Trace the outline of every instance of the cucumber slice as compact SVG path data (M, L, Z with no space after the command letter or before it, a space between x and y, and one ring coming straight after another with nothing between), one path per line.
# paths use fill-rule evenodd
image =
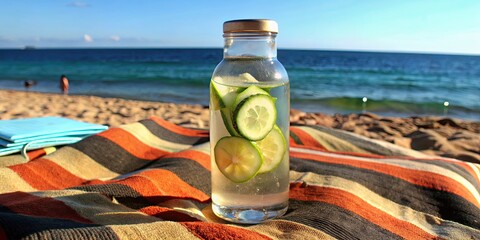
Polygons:
M240 89L232 87L219 84L217 83L223 81L220 77L216 77L211 81L210 86L210 91L212 102L212 106L214 110L216 110L227 107L231 107L235 100L238 93Z
M249 73L242 73L244 74L239 74L239 77L245 82L260 82Z
M224 105L223 101L222 101L217 89L214 87L214 83L212 81L210 84L210 106L213 110L217 110L222 108Z
M233 126L232 116L233 114L231 108L233 103L237 96L239 91L243 90L243 89L231 87L222 85L215 82L223 82L222 78L216 77L210 82L210 89L211 97L210 95L211 103L211 107L215 110L220 110L221 112L222 119L224 123L225 127L232 136L240 136L236 131Z
M242 136L252 141L257 141L263 139L272 129L275 124L277 115L274 100L270 95L258 94L256 95L250 96L239 103L234 112L233 117L235 130Z
M282 161L287 150L287 146L285 138L280 128L276 124L268 135L264 139L260 141L256 142L256 144L262 154L264 161L258 173L264 173L269 172L276 168L280 163Z
M269 95L269 93L258 87L254 85L252 85L237 95L232 107L232 109L235 109L238 105L241 102L250 96L260 94Z
M224 137L217 142L214 149L215 161L218 168L225 177L236 183L246 182L255 176L263 163L263 158L257 147L248 140L238 137Z
M230 134L232 136L240 136L236 130L235 131L234 125L232 119L232 112L230 108L223 108L219 111L221 112L222 119L227 130Z

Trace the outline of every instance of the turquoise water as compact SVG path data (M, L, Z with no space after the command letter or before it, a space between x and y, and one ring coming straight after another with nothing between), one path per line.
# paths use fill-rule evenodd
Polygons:
M466 119L480 120L480 56L435 55L426 54L385 53L296 50L278 50L278 57L288 71L291 85L291 108L312 112L337 113L355 113L367 111L385 115L400 116L423 115L444 115ZM40 49L36 50L0 50L0 89L26 90L23 85L25 80L34 80L38 83L27 90L45 92L59 92L58 83L60 75L65 74L69 78L71 86L70 94L83 94L155 101L182 103L197 103L208 105L210 77L215 67L222 58L222 49ZM366 103L361 102L363 97L369 98ZM449 102L449 106L445 107L443 102Z

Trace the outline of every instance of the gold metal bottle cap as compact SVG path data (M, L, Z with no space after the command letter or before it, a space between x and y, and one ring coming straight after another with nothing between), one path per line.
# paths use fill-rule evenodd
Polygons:
M264 19L244 19L240 20L233 20L224 22L223 27L223 33L230 33L251 32L265 32L278 33L278 24L274 20Z

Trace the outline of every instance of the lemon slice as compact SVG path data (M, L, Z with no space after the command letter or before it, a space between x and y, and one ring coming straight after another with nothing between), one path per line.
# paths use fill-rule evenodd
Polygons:
M277 167L283 159L285 154L287 151L287 146L285 138L282 132L279 127L275 125L268 135L264 139L260 141L256 142L256 144L262 154L264 161L258 173L263 173L271 171Z
M232 181L238 183L245 182L254 177L262 165L263 161L263 157L256 146L248 140L238 137L224 137L219 140L215 146L214 151L216 165L223 175Z
M256 141L263 139L272 129L275 124L277 115L274 100L270 95L258 94L256 95L250 96L241 101L235 109L233 114L234 126L239 134L249 140Z

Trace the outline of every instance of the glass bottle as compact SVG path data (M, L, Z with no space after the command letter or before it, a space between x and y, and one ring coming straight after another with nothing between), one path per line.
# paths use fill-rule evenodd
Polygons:
M212 208L214 213L221 218L233 222L252 224L283 215L286 211L288 206L289 176L289 126L290 96L288 75L284 67L277 59L277 51L275 39L278 32L278 25L274 20L237 20L225 22L223 26L224 35L224 58L215 68L210 85L210 133L212 173Z

